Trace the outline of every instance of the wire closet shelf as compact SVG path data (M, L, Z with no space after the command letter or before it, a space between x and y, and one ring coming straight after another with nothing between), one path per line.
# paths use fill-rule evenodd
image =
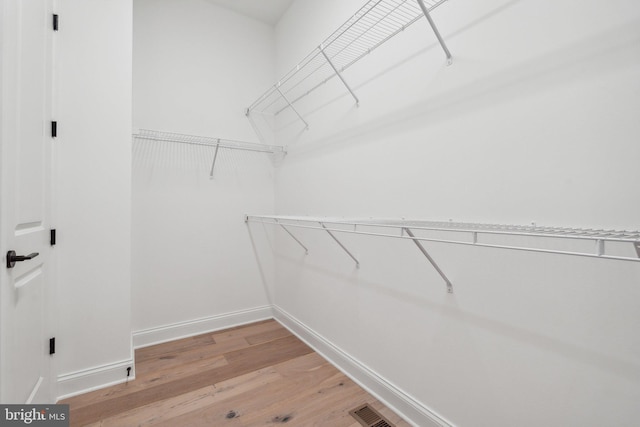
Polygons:
M628 231L574 228L548 227L532 225L510 225L440 221L379 219L346 219L323 217L265 216L247 215L244 220L248 221L302 228L307 228L339 232L425 241L498 248L553 253L640 262L640 231ZM568 251L560 249L548 249L527 245L519 241L511 245L481 241L483 235L542 238L547 239L567 239L593 242L592 251ZM605 242L629 244L635 251L634 256L625 256L606 253ZM447 238L424 236L405 236L407 229L411 230L431 232L447 232L451 235ZM376 228L380 231L366 231L366 229ZM332 225L325 229L319 224ZM458 238L452 236L457 234Z
M321 230L328 233L355 262L358 267L360 262L337 238L334 233L347 233L395 238L409 240L413 242L445 281L449 293L453 291L452 284L421 242L432 242L547 253L636 262L640 261L640 231L628 231L574 228L548 227L532 225L528 226L455 222L442 222L418 220L373 219L347 219L322 217L274 216L245 215L245 221L280 226L308 252L307 248L288 228L297 228ZM570 241L574 242L568 250L566 245Z
M138 132L133 134L134 139L140 140L161 141L221 148L260 152L275 154L285 154L287 150L282 146L270 145L218 138L183 134L144 129L140 129Z
M450 64L451 55L429 15L431 11L447 0L370 0L349 19L252 104L246 112L249 116L253 111L275 115L291 107L308 128L308 124L292 105L336 76L341 79L358 104L358 99L344 79L341 73L374 50L424 16L429 22L445 52Z
M269 145L225 139L175 133L144 129L140 129L138 132L133 134L133 139L140 141L151 141L168 142L192 145L212 147L215 148L209 177L213 179L215 166L218 155L219 148L259 152L285 156L286 150L283 146Z

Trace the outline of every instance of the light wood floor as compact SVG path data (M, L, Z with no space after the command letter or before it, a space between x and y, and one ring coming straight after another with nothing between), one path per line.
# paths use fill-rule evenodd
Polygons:
M60 401L70 405L71 426L207 426L211 427L270 426L285 423L290 426L361 427L347 412L362 403L368 403L398 427L405 427L409 425L367 393L274 320L270 320L208 334L136 350L136 379L129 382Z

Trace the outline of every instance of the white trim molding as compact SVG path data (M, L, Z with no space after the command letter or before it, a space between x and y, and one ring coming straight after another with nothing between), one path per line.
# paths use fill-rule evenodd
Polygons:
M274 305L273 310L274 318L280 323L354 381L411 424L421 427L452 427L453 425L435 412L418 401L369 368L364 364L346 353L309 327L304 324L282 309Z
M206 333L273 318L273 315L271 306L263 306L253 308L177 323L133 332L133 343L134 349L140 348Z
M126 382L126 381L135 379L135 373L128 377L126 376L127 368L134 368L134 359L130 359L70 373L59 375L57 379L58 383L58 391L59 395L58 400L64 399L110 386Z

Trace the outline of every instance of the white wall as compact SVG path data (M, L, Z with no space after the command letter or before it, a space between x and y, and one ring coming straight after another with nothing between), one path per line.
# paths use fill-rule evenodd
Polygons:
M57 353L61 396L114 381L125 380L127 367L132 363L130 292L131 259L131 147L132 5L130 0L113 1L95 0L59 0L57 9L60 19L60 29L56 38L57 75L59 91L54 96L57 102L58 137L55 142L58 192L55 196L58 267L59 333L57 337Z
M273 161L265 154L220 149L212 181L208 177L214 154L213 148L182 145L169 142L135 141L133 147L133 312L134 338L136 346L267 316L270 312L265 286L273 279L273 263L266 259L265 265L256 265L251 238L243 221L244 214L251 212L274 212ZM135 0L134 5L134 127L261 143L243 112L250 103L275 78L274 31L272 27L202 0Z
M454 0L437 9L433 15L455 58L450 68L424 19L344 73L361 100L359 109L341 85L330 83L297 105L310 124L309 132L289 113L278 118L276 141L289 146L289 155L276 174L276 213L281 214L394 217L480 222L627 229L639 229L637 192L640 124L640 8L636 1L618 0L607 2L568 0L541 3L533 0ZM311 249L308 256L282 231L276 233L276 306L397 388L424 412L433 411L458 426L564 426L637 425L640 414L639 264L555 255L432 244L426 245L454 284L454 295L448 295L442 281L410 242L349 235L340 236L361 261L360 270L325 233L298 229L297 236ZM276 29L278 72L284 73L361 6L361 2L297 0ZM252 224L254 235L262 228Z

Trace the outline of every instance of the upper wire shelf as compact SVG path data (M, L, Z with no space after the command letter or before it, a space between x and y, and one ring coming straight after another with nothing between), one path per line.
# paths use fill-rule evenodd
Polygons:
M240 141L226 139L166 132L144 129L139 129L138 132L133 134L134 140L161 141L202 146L206 146L215 148L210 173L210 178L213 179L215 166L218 155L219 148L240 150L285 155L287 150L282 146L270 145Z
M276 115L285 109L292 106L298 101L337 75L351 92L357 103L358 99L341 75L349 67L424 16L427 18L443 48L450 63L451 55L429 15L431 11L447 0L369 0L364 6L301 61L296 66L260 97L247 109L247 115L254 111ZM295 111L303 122L307 124L297 111Z

